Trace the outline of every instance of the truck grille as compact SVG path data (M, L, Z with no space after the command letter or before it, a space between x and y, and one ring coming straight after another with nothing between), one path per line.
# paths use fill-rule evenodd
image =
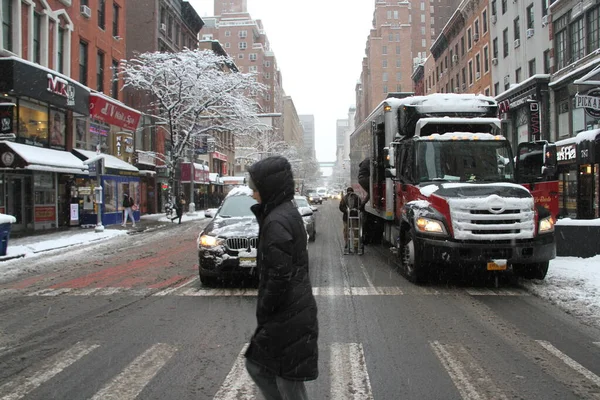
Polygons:
M236 237L238 238L228 238L226 241L226 246L229 250L233 250L237 251L242 250L246 250L249 248L256 248L257 246L258 238L242 238Z
M453 229L455 238L459 240L477 240L481 241L498 240L529 239L533 238L535 217L533 209L533 198L503 198L495 195L484 198L449 199L449 203Z

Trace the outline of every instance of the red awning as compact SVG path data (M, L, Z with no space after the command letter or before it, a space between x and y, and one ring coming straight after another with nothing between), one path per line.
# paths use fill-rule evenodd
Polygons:
M111 98L100 93L90 93L90 99L89 103L90 115L93 118L104 122L111 125L115 125L125 129L135 131L137 128L141 114L140 112L123 104L117 100Z

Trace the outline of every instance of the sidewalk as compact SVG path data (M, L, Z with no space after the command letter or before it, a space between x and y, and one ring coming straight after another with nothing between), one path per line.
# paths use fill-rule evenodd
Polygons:
M38 233L26 236L9 239L6 256L0 256L0 262L23 257L40 253L79 245L83 245L112 238L118 236L151 231L165 224L170 224L173 222L166 218L165 213L157 214L143 215L140 221L136 222L135 228L132 227L130 221L125 228L118 224L105 227L104 231L99 233L95 232L94 228L83 228L75 227L68 229L57 231L51 231L47 233ZM194 215L186 214L182 215L182 223L193 220L201 219L205 218L203 211L197 211Z

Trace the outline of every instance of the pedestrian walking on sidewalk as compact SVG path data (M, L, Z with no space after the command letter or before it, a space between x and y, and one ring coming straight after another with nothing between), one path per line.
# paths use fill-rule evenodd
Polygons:
M259 276L258 296L256 313L258 325L245 354L247 371L267 400L308 400L304 382L318 378L318 331L317 308L310 281L307 246L307 236L302 218L291 201L294 195L294 181L290 163L282 156L272 156L257 162L249 168L249 185L258 204L251 207L259 222L259 235L257 257L257 268Z
M183 213L184 207L185 209L186 201L185 195L186 194L182 193L177 198L175 207L176 209L176 216L172 218L172 223L175 219L179 219L178 223L181 224L181 221Z
M124 214L122 226L125 227L127 223L128 216L132 217L131 218L133 228L134 227L136 226L135 220L132 207L133 207L135 203L133 198L128 195L128 193L124 193L123 197L123 201L122 205L124 209Z

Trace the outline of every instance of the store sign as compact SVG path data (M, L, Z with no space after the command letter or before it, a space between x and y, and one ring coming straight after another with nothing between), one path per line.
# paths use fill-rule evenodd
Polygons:
M4 166L8 167L12 166L13 163L15 159L15 157L13 153L8 151L3 153L2 152L1 158L2 162L4 165Z
M576 95L576 108L584 108L587 114L594 118L600 118L600 89L592 89L585 95Z
M530 136L532 140L540 140L541 136L540 125L540 108L538 102L533 101L529 103L529 130Z
M510 101L507 99L500 102L498 102L499 113L502 114L508 113L510 109Z
M564 162L570 162L576 160L576 144L571 144L569 145L568 145L557 147L557 160L560 164L560 162L566 163Z
M217 159L223 161L227 161L227 155L223 154L224 153L216 152L216 151L212 154L214 159Z
M15 107L15 103L0 103L0 134L5 134L14 133L13 124L13 118Z
M36 206L34 212L34 220L37 224L37 222L55 222L56 216L56 211L54 206Z
M48 82L47 87L48 91L56 95L67 98L67 106L75 106L75 87L68 82L67 80L49 73L47 75Z
M120 159L129 163L133 162L132 161L134 150L133 142L133 138L131 134L125 133L118 133L113 136L114 140L113 145L113 155Z
M73 224L73 222L78 222L79 220L79 204L70 204L70 220Z
M137 128L141 114L137 111L129 108L123 105L112 102L104 97L94 94L90 95L89 105L90 115L94 118L108 124L118 126L124 129L131 130L135 130Z

